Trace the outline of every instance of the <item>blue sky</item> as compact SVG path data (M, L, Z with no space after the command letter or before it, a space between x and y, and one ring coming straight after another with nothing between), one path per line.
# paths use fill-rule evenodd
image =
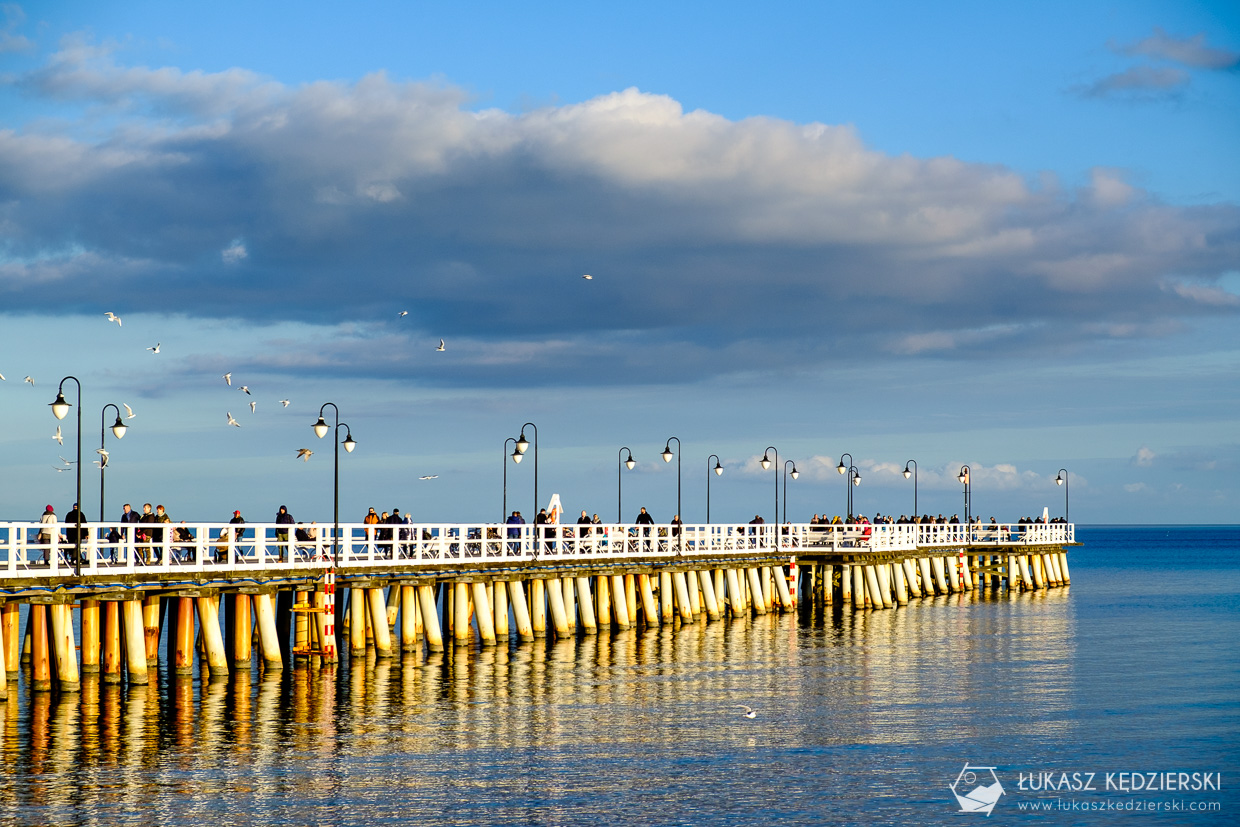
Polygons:
M108 469L109 513L125 501L162 501L176 519L269 518L282 503L301 519L330 516L331 446L309 430L323 401L337 402L360 447L342 460L344 516L396 506L432 521L495 519L501 510L502 443L527 421L539 423L541 500L558 490L566 506L616 517L616 451L631 446L640 464L623 478L625 517L644 504L661 520L676 510L676 467L657 458L669 435L683 440L682 511L687 521L704 519L706 455L719 454L728 470L711 484L714 519L772 518L777 475L756 463L769 444L802 470L788 485L788 518L842 511L845 489L833 467L847 450L864 473L854 501L866 513L911 511L913 486L898 471L918 460L920 511L960 511L959 465L973 467L975 511L1004 520L1064 507L1056 470L1072 472L1072 518L1084 522L1235 522L1240 460L1240 162L1240 10L1226 3L1056 3L998 9L988 4L816 4L544 5L516 10L501 4L216 4L63 3L4 5L0 45L0 367L1 440L0 519L34 518L48 501L63 511L74 495L47 407L63 374L83 379L85 453L93 454L102 405L127 402L136 414ZM532 510L532 462L508 467L509 507ZM83 481L88 513L98 510L98 470Z

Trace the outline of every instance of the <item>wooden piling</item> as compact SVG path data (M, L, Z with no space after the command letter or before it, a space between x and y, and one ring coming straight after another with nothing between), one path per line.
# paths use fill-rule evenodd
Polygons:
M1070 585L1070 575L1066 556L1066 552L1060 551L1057 556L1064 585Z
M577 580L578 606L580 614L582 631L587 634L597 634L598 626L594 608L594 604L590 589L590 578L580 576Z
M134 599L123 601L124 636L126 645L125 650L128 674L129 685L147 685L149 678L146 644L146 634L143 599L139 597Z
M250 595L237 593L231 596L233 603L233 624L232 645L233 661L236 666L250 667L252 660L253 623Z
M610 629L611 624L611 592L609 578L605 575L599 575L594 578L595 615L598 627Z
M692 621L693 615L685 573L682 571L672 573L672 578L673 586L681 620L685 623Z
M507 643L510 637L508 593L506 585L503 581L495 581L491 584L493 616L493 626L495 630L497 641Z
M402 652L414 652L420 649L417 632L417 620L419 616L419 611L417 604L416 588L411 585L402 585L398 587L393 585L393 589L399 588L400 596L400 644Z
M786 612L794 610L796 603L789 589L787 580L784 576L784 572L782 567L776 567L774 571L774 577L775 595L782 610Z
M365 589L353 587L349 589L349 601L348 622L350 642L350 653L358 655L365 654L367 637L366 631L367 623L366 619L367 611Z
M854 611L860 611L865 609L867 605L865 574L864 567L860 565L854 564L851 566L852 574L852 581L851 585L852 595L852 603Z
M390 629L387 621L388 611L383 588L370 588L365 590L370 613L369 620L372 628L376 657L381 658L390 658L392 654L392 649Z
M192 675L194 659L194 619L192 603L192 597L179 597L174 599L173 604L175 611L173 642L173 664L176 675Z
M651 582L652 576L648 574L640 574L637 578L637 586L641 597L642 609L647 627L651 627L660 622L660 618L657 604ZM718 612L718 606L716 601L716 612Z
M226 677L229 673L226 651L219 620L216 598L212 596L202 596L197 598L197 605L200 629L207 654L208 672L211 678Z
M660 611L659 615L661 623L671 623L675 614L673 589L671 573L664 571L659 573L659 593ZM717 588L717 594L722 592Z
M615 625L622 630L630 628L628 605L624 579L623 575L615 575L611 577L612 597L612 605Z
M546 581L546 587L553 627L558 638L562 639L569 636L569 627L566 608L564 603L563 590L560 579L554 578Z
M143 599L143 611L144 645L148 667L159 666L159 646L161 634L161 617L163 605L160 595L146 595Z
M82 599L80 611L81 642L80 669L83 674L96 674L100 671L101 649L100 601L92 599Z
M534 635L522 581L513 580L508 582L510 602L512 606L514 619L516 623L518 635L522 640L534 640Z
M28 631L31 637L31 655L32 675L31 690L37 692L50 692L52 688L49 652L47 606L40 604L31 604Z
M435 586L427 584L416 586L421 610L423 629L428 651L433 652L442 652L444 648L443 638L435 603Z
M120 618L121 602L114 600L105 601L102 610L103 620L102 643L102 665L103 683L108 684L119 684L122 678L122 636Z
M494 619L492 606L487 591L487 584L481 580L471 584L473 600L475 608L475 616L480 640L483 646L494 646L497 642L497 636L494 626Z
M704 608L709 621L718 621L721 616L714 586L712 572L708 570L699 570L697 573L701 586Z
M547 628L546 619L546 608L545 581L539 578L530 579L530 602L529 607L531 624L535 637L545 637Z
M577 611L575 607L575 579L569 575L560 579L560 584L562 595L568 632L571 635L575 633Z
M281 668L284 664L276 622L274 602L270 594L258 594L253 596L253 601L259 635L260 650L264 663L268 669ZM364 619L364 607L360 615Z
M66 603L59 603L48 606L51 622L52 644L56 660L56 672L58 688L62 692L78 692L80 688L80 676L77 650L72 619L72 606Z
M891 572L894 583L894 593L895 602L901 606L907 606L909 599L909 592L906 580L906 573L902 563L898 562L891 565Z
M20 632L20 604L7 600L0 609L0 629L4 637L4 659L0 664L6 673L5 678L16 678L20 670L21 639Z
M638 621L638 596L636 590L636 579L634 574L626 574L624 577L624 585L628 618L630 625L635 626Z
M753 607L757 614L764 615L768 612L768 607L765 601L764 592L760 580L758 569L754 567L750 567L745 570L753 600Z

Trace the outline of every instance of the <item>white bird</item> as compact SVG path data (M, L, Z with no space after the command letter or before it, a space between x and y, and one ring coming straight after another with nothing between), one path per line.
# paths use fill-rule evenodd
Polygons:
M161 342L157 342L157 344L153 347L147 347L146 349L156 354L160 353Z
M408 315L408 311L407 310L403 310L398 313L398 317L404 317Z
M136 417L131 408L128 404L122 402L122 405L125 409L127 413L127 419L131 419Z
M3 374L0 374L0 381L6 381L5 378Z
M64 456L59 456L59 458L66 467L71 467L76 462L70 461L63 457Z
M438 475L425 475L418 478L421 480L430 480L438 478Z
M586 274L581 277L585 280L592 280L594 276L587 274Z
M282 399L281 402L282 406L286 408L288 407L290 403L290 399Z
M756 717L756 712L750 707L742 704L738 704L736 708L741 708L745 710L744 717L752 719Z
M101 468L103 468L107 466L109 458L109 453L106 449L101 448L95 450L101 457L101 461L97 461Z
M222 375L222 377L226 382L227 385L231 387L231 380L232 374L229 372Z
M33 379L31 376L27 375L24 379L25 382L31 384L33 387L35 383Z
M52 437L58 444L63 445L62 427L58 425L55 433Z
M445 343L443 339L441 339L439 344L437 348L435 349L438 351L444 351L445 349Z
M248 395L250 395L250 391L247 386L244 385L239 387L239 390L243 392Z
M123 326L121 317L116 316L113 312L109 311L104 314L110 322L114 322L118 324L118 326Z
M314 452L312 450L305 448L300 448L297 452L297 457L303 459L303 462L307 462Z
M239 422L235 420L235 419L229 411L227 415L228 424L238 427L241 427Z
M250 401L249 404L250 409L252 413L254 413L256 408L256 401Z
M53 466L54 470L58 472L63 472L69 470L71 470L71 467L65 467Z

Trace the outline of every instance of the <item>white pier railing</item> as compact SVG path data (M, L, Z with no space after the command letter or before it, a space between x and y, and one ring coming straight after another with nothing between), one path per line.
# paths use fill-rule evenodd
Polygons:
M840 551L877 552L941 548L1058 545L1074 542L1074 524L1002 524L750 525L746 524L650 525L568 525L446 524L370 525L340 524L339 568L358 571L402 568L462 570L505 563L517 567L544 562L594 562L635 558L668 559L680 556L734 558ZM81 575L104 575L174 573L194 578L264 570L332 568L336 554L330 525L225 524L221 523L136 524L117 527L83 523ZM0 523L0 581L75 577L75 524Z

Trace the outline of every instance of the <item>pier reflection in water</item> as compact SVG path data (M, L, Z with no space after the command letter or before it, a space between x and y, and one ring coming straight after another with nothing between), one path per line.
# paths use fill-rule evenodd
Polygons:
M880 797L907 787L909 762L937 780L938 758L928 760L926 746L958 744L1003 717L1008 738L1057 740L1066 736L1074 640L1073 611L1068 589L1011 595L981 591L924 599L885 613L802 609L801 617L773 615L499 647L450 647L447 652L345 662L333 669L293 668L266 674L258 667L218 680L171 674L165 657L158 681L146 686L103 685L97 675L83 675L81 694L31 693L27 667L4 707L0 809L7 824L371 823L520 823L817 822L836 806L846 777ZM747 720L736 704L753 705L760 714Z

